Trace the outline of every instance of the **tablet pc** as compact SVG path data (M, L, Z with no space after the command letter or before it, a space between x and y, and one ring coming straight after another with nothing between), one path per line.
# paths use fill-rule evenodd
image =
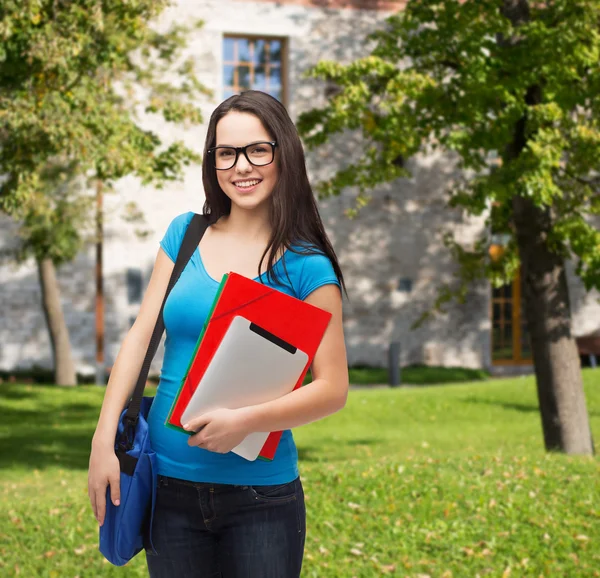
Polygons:
M306 353L281 339L240 315L233 317L230 325L182 415L181 421L184 423L209 411L219 408L233 409L267 402L291 392L298 381L308 362L309 358ZM270 432L253 432L231 451L251 461L256 459Z

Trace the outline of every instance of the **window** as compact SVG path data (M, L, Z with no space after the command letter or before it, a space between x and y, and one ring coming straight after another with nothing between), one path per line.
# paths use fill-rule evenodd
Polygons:
M523 285L520 270L512 282L497 288L492 288L491 303L492 338L492 364L497 365L509 365L530 364L532 355L524 308ZM494 259L501 258L505 245L510 238L510 214L497 203L492 208L491 220L492 224L492 243L489 249L490 256Z
M285 104L284 67L283 63L285 50L284 39L228 36L223 39L223 98L227 98L242 91L251 89L263 91L273 96Z
M142 273L140 269L127 268L126 273L126 280L128 299L129 304L136 304L141 303L142 297Z
M512 283L504 285L498 288L492 288L492 363L497 364L531 364L531 356L530 341L524 311L524 303L522 297L522 281L519 273Z

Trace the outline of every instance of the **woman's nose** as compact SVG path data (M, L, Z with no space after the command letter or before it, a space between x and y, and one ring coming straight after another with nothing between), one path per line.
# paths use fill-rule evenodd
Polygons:
M248 161L243 153L241 153L238 157L235 168L237 172L243 173L244 172L248 172L252 170L252 166Z

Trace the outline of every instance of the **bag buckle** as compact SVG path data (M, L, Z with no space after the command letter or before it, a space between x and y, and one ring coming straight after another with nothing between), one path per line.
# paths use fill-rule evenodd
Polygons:
M119 449L125 452L130 450L134 447L135 431L135 427L138 420L137 415L135 418L125 415L123 418L123 430L117 442L117 445Z

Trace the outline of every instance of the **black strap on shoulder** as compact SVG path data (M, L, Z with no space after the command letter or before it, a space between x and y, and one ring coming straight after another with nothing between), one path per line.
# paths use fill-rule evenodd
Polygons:
M191 220L181 244L169 282L150 341L146 355L130 402L124 418L126 424L134 426L137 422L144 390L149 372L151 362L155 354L164 330L163 312L164 306L169 294L197 247L209 224L208 216L195 214Z

